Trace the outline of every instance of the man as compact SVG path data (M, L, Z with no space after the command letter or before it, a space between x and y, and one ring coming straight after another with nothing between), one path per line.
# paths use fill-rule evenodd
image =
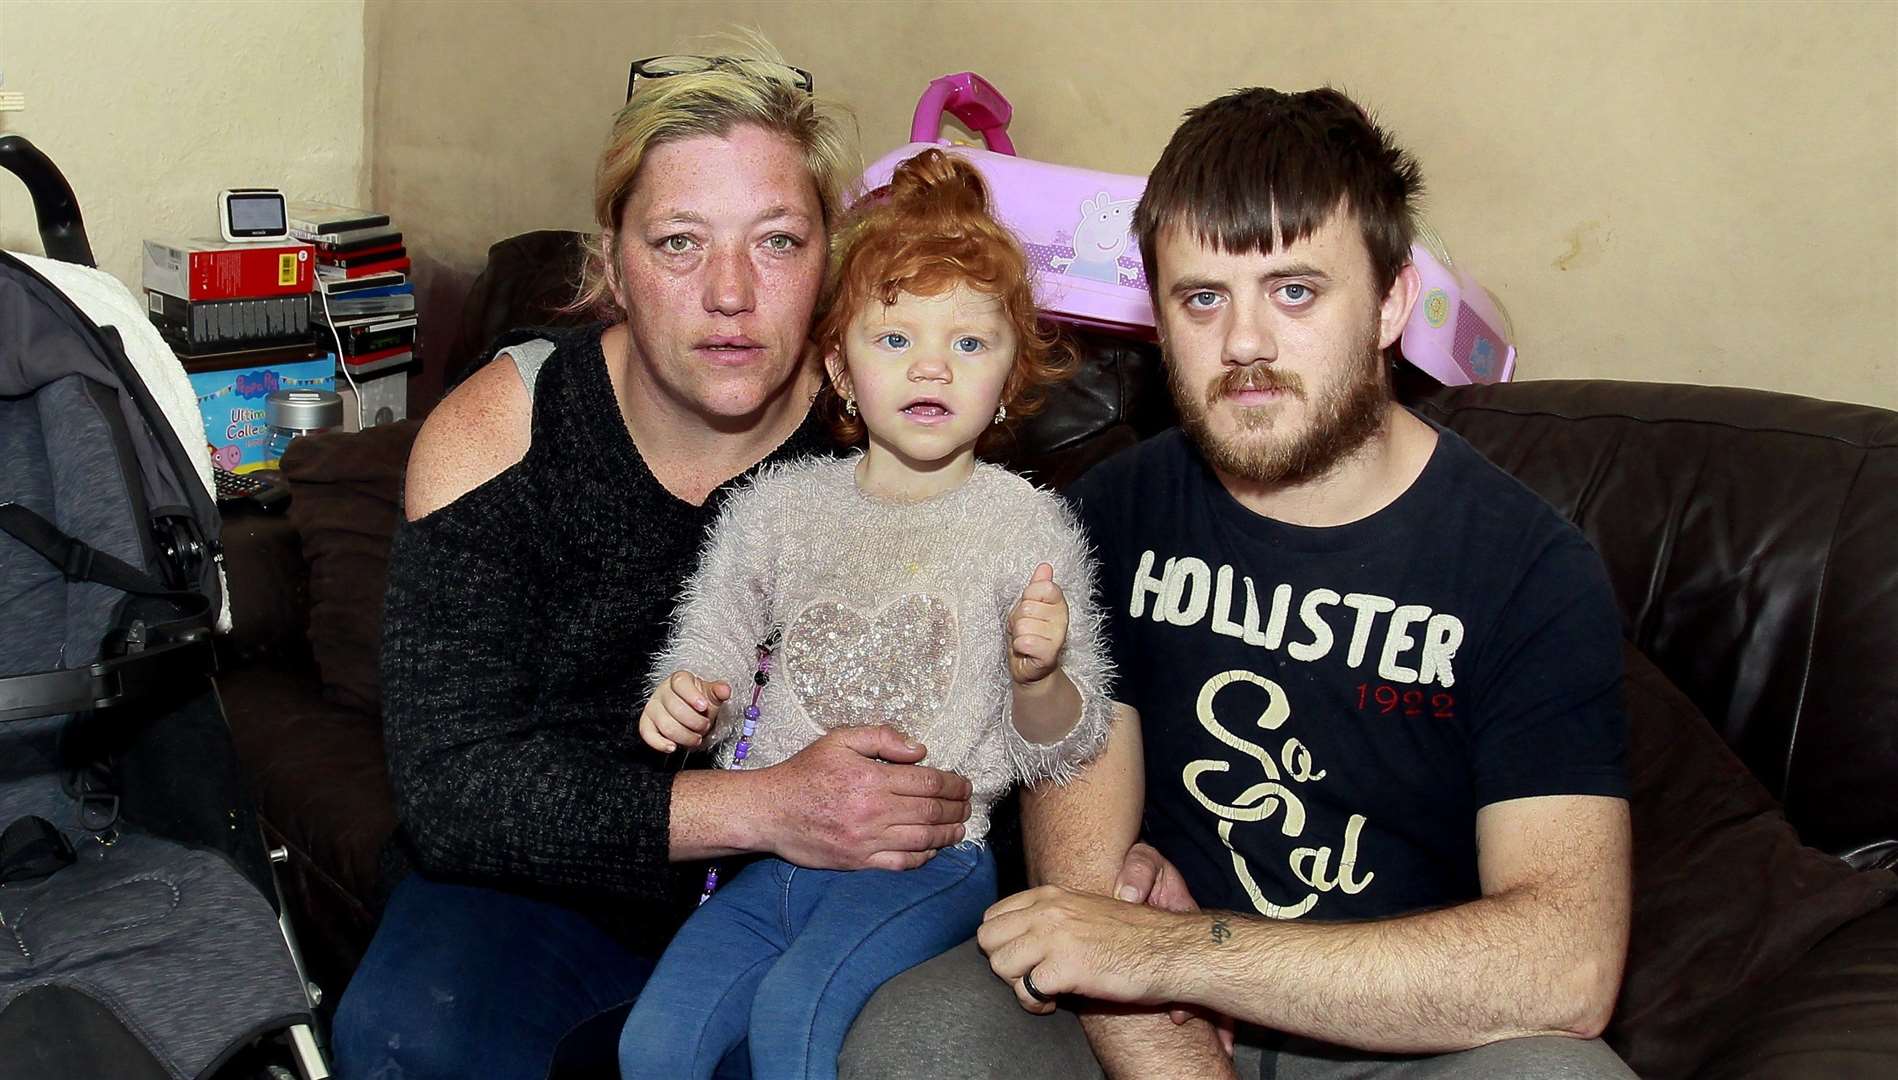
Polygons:
M1026 1011L1046 1014L1070 994L1100 1067L1110 1076L1629 1076L1598 1038L1612 1010L1627 942L1629 851L1617 616L1600 561L1573 527L1466 444L1394 403L1382 352L1395 344L1419 292L1409 253L1419 170L1351 100L1331 89L1289 95L1255 88L1191 111L1154 169L1135 218L1182 430L1164 434L1094 469L1072 491L1100 554L1124 701L1134 709L1088 782L1035 793L1025 811L1035 888L994 905L977 940ZM1036 1032L990 1018L990 1044L1071 1040L1072 1022ZM1199 1019L1176 1025L1163 1013L1182 1008L1237 1021L1236 1047ZM1154 848L1129 848L1135 821Z
M403 856L417 869L396 885L376 937L338 1009L335 1044L342 1077L544 1077L557 1050L611 1065L622 1018L598 1013L631 1003L704 875L670 865L764 850L809 867L906 869L960 840L970 794L967 780L918 765L927 751L888 727L839 730L775 767L742 773L688 769L640 747L635 728L650 662L722 493L761 462L824 449L822 426L807 416L820 374L805 346L826 263L826 232L849 174L840 128L810 97L809 77L763 49L758 56L648 60L602 156L594 205L603 235L582 292L617 315L611 322L516 345L452 393L423 425L408 465L405 525L393 550L384 648L385 720Z

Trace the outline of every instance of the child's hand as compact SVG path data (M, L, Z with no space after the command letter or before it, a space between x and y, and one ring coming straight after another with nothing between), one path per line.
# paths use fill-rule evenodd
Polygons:
M706 682L690 672L681 670L673 673L658 689L646 705L639 719L639 733L646 745L663 753L669 753L681 746L692 748L698 747L711 727L719 705L731 697L731 686L724 682Z
M1053 579L1051 564L1043 563L1037 567L1010 615L1008 626L1010 650L1009 663L1011 676L1018 684L1027 685L1037 683L1055 671L1068 628L1069 611L1063 592Z

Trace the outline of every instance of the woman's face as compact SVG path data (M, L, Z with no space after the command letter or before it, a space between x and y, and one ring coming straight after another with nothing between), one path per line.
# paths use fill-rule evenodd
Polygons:
M813 310L821 288L827 256L827 241L817 189L795 143L755 126L742 125L723 136L698 136L657 146L646 153L614 238L616 269L613 293L626 312L637 365L659 394L713 422L749 418L789 389L802 369Z

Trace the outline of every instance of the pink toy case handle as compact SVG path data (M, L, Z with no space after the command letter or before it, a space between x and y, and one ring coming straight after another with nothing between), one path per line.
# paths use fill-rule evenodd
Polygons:
M919 101L913 117L910 143L937 143L942 141L942 119L945 111L983 138L988 150L1013 156L1016 152L1005 130L1012 117L1012 107L1006 98L991 84L972 71L938 77L932 81Z

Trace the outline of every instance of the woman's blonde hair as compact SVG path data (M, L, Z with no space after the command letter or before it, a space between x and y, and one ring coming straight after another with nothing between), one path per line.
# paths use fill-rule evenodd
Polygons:
M725 36L729 43L703 71L639 80L628 102L618 111L597 167L593 204L597 232L590 239L578 296L568 309L626 316L613 297L611 284L615 252L610 248L647 151L667 143L703 135L726 136L737 126L751 124L789 140L800 149L820 200L826 231L843 210L847 186L861 169L853 151L854 121L846 110L803 89L777 49L756 31L740 31Z

